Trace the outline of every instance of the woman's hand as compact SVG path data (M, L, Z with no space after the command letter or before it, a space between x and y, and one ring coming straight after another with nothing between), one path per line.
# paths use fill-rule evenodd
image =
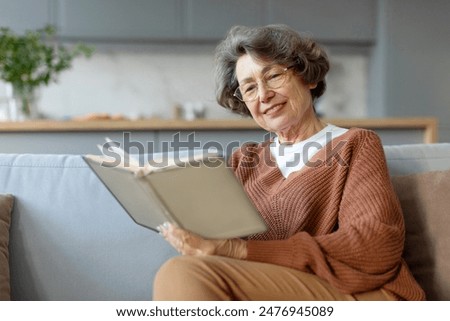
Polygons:
M180 254L185 255L199 256L210 255L226 256L227 257L239 259L245 259L247 255L247 246L246 241L239 239L223 239L221 240L205 239L193 233L177 227L169 223L165 223L157 228L160 232L160 233Z

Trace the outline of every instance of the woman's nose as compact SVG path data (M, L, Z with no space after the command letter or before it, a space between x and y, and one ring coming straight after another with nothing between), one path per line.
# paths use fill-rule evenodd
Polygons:
M260 85L258 88L259 101L263 103L264 103L270 100L275 94L275 93L272 89L268 88L265 84L260 84Z

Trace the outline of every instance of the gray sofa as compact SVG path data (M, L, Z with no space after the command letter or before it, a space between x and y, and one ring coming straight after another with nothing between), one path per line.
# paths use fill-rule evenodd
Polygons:
M11 300L151 300L153 277L161 264L176 253L157 233L135 224L86 165L80 156L74 155L0 154L0 192L15 195L14 209L11 215L9 246ZM385 150L390 172L393 176L450 169L450 144L386 146ZM432 299L450 299L448 276L441 289L426 288ZM448 264L449 259L437 260L428 254L436 269L436 264ZM406 182L396 181L395 186L399 188ZM419 267L419 274L423 272L423 266Z

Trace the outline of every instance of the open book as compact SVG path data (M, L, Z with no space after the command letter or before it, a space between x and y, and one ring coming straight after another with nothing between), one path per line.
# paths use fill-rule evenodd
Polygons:
M105 155L86 155L82 157L89 166L135 222L153 230L166 221L206 238L227 238L242 237L265 231L266 226L263 220L232 171L227 165L223 157L201 151L195 153L191 151L186 155L166 154L158 154L158 160L155 154L147 155L152 158L152 162L140 163L118 147L110 143L109 152L114 151L115 158Z

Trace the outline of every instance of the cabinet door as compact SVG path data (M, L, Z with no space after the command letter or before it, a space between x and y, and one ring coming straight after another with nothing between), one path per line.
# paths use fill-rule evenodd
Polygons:
M228 30L234 25L238 25L254 26L263 24L264 18L265 1L257 0L248 0L244 1L240 0L188 0L186 3L186 35L188 39L209 40L218 40L224 38Z
M157 145L154 151L161 152L173 151L178 152L185 152L191 149L201 150L202 149L211 152L217 152L227 157L231 155L233 151L245 143L252 142L260 143L269 139L270 138L270 134L263 130L256 129L254 130L219 130L165 131L160 131L156 133L157 138L156 139Z
M100 153L96 145L105 143L105 137L109 137L113 141L119 143L120 147L124 149L135 157L143 157L146 153L155 151L148 148L154 145L156 138L154 131L145 132L143 131L129 133L129 131L116 131L72 132L62 131L64 132L38 132L34 133L26 132L18 132L4 133L0 132L0 151L3 153L20 154L24 153L41 154L94 154L96 155Z
M333 42L340 41L373 42L375 38L376 8L376 0L268 0L268 23L283 23L288 25L300 32L304 32L316 40Z
M67 0L59 0L58 17L59 34L63 37L72 38L112 40L155 39L179 39L182 34L182 22L180 18L182 9L182 0L79 0L75 1Z
M51 15L51 9L52 0L0 0L0 27L10 27L14 32L22 33L26 30L32 30L42 28L47 24L52 23L50 15Z

